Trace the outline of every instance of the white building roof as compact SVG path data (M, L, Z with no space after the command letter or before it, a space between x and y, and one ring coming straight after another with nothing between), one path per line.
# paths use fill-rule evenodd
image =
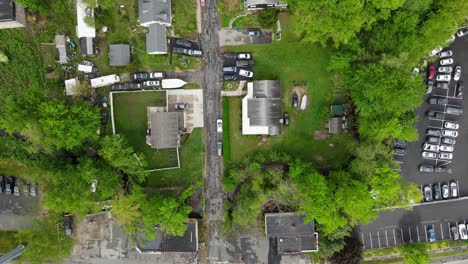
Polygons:
M248 100L253 98L253 84L254 83L251 82L247 83L247 94L242 100L242 134L245 135L267 135L269 134L269 130L268 126L251 126L250 123L250 119L248 116Z
M65 88L66 94L67 96L74 95L76 94L75 89L77 86L79 82L77 78L75 78L73 79L65 80Z
M120 81L120 77L118 75L114 74L113 75L109 75L96 78L90 80L91 84L91 87L96 88L100 87L107 86L111 85Z
M78 38L87 37L93 37L93 39L96 35L96 31L94 26L91 26L86 23L85 20L86 17L91 17L93 22L94 22L94 9L91 7L87 5L81 0L77 0L77 34Z

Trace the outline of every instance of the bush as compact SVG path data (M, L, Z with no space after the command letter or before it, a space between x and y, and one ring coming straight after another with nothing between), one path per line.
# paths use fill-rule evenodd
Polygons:
M260 11L259 12L257 16L257 21L259 25L263 28L270 28L274 26L278 19L278 13L276 9L270 8L272 9L264 9Z

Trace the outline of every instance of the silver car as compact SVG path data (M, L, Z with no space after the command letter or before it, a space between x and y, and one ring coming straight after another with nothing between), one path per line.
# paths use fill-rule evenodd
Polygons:
M439 67L438 70L438 72L445 73L451 73L453 70L453 68L448 66L442 66L444 67Z
M439 154L439 159L449 160L453 159L453 154L451 153L442 152L440 153Z
M451 58L446 58L448 59L444 59L440 60L440 64L443 65L449 65L453 64L453 59Z
M454 151L454 147L449 145L440 145L440 151L445 152L452 152Z
M451 79L451 75L449 74L444 74L442 75L437 75L436 80L438 81L442 81L449 82Z
M452 78L456 81L459 81L461 76L461 66L457 66L455 69L454 77Z
M443 51L439 53L439 58L442 58L451 57L453 54L451 50L445 50L447 51Z
M217 154L218 156L222 156L222 154L223 146L222 141L217 141Z
M447 137L451 137L456 138L458 135L458 131L454 130L452 130L444 129L442 133L442 136Z
M437 156L437 154L433 152L431 152L423 151L421 154L423 158L430 159L435 159Z

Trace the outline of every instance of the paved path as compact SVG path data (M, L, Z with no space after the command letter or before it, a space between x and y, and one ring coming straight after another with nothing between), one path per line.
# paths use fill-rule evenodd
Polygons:
M221 94L224 97L239 97L244 95L248 92L242 90L244 87L247 82L248 81L242 80L244 81L240 81L240 82L237 89L232 91L222 91Z
M244 12L241 13L230 19L228 27L231 28L232 28L233 24L234 21L241 17L243 17L247 15L248 13L244 11Z

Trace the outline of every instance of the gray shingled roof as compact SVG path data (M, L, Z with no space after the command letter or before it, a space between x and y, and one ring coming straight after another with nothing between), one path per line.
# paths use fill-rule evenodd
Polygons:
M80 43L80 46L82 55L94 55L95 42L94 38L90 37L83 37L79 39Z
M167 53L167 41L166 37L167 31L166 26L158 24L152 24L148 26L148 30L149 30L146 36L146 49L147 53L152 54L156 53L158 54L163 53Z
M9 21L14 20L14 10L13 1L9 0L0 0L0 22L5 21Z
M281 2L277 0L244 0L244 5L247 6L258 5L275 4L273 5L281 4Z
M178 119L179 115L177 112L151 112L151 147L160 149L173 148L177 148L179 144L179 123Z
M113 66L121 66L128 65L130 62L130 46L127 44L113 44L109 46L109 51L110 65Z
M190 222L186 223L187 229L183 236L179 237L173 236L164 236L159 229L156 229L156 239L151 241L143 239L143 244L138 240L138 247L143 253L148 252L198 252L198 231L197 222Z
M171 0L139 0L139 24L154 23L158 23L171 24L172 17L171 16Z
M59 54L59 63L67 63L68 61L66 49L66 42L65 35L56 35L55 38L55 44Z
M344 129L343 128L343 121L342 117L334 117L330 119L329 124L329 133L335 134L340 133L342 133Z
M253 98L247 100L248 108L248 118L249 116L251 126L269 126L269 135L277 135L281 133L281 123L280 121L282 117L282 101L281 96L280 81L276 80L253 81Z

